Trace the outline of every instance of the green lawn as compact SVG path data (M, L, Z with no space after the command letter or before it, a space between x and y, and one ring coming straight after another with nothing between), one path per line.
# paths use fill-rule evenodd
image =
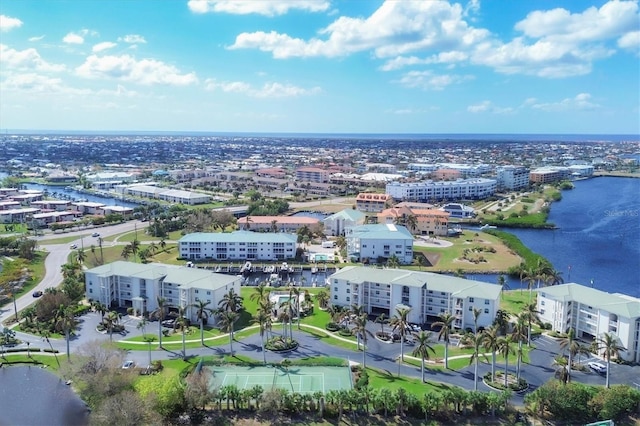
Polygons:
M404 388L407 392L415 395L421 398L426 392L441 392L452 387L452 386L443 383L426 381L426 383L422 383L420 379L415 379L402 376L399 377L391 372L367 367L367 371L369 376L369 384L371 388L386 388L394 391L400 388Z
M88 268L92 268L100 265L101 258L104 257L104 264L110 263L119 260L125 260L121 255L125 245L116 245L118 246L108 247L103 246L102 254L98 246L93 246L95 251L91 252L91 247L85 247L85 252L86 256L85 265ZM164 250L149 258L149 262L154 262L170 264L184 264L184 261L177 261L177 250L175 244L167 244ZM139 262L139 259L134 259L133 256L126 259L129 261L134 262ZM139 249L143 249L149 245L141 244ZM72 253L72 257L75 253L75 252Z
M41 245L50 245L63 244L67 244L73 241L77 240L81 238L90 237L91 233L86 233L88 234L84 234L72 236L62 236L58 238L52 239L43 240L39 241L40 246Z
M510 314L514 316L522 312L527 304L532 303L536 301L536 292L531 293L527 290L509 290L503 291L500 303L500 308L506 311Z

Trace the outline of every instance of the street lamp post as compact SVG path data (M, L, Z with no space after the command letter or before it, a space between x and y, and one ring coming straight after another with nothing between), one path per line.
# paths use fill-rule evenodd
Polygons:
M26 342L27 346L27 354L28 358L31 358L30 349L30 342L28 341Z

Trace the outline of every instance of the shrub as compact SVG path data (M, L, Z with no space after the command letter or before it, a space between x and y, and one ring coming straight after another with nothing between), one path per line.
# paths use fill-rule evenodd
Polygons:
M340 326L337 324L333 322L329 322L325 327L328 331L335 332L339 330L340 330Z
M341 327L339 331L340 336L349 337L353 335L350 329L346 327Z

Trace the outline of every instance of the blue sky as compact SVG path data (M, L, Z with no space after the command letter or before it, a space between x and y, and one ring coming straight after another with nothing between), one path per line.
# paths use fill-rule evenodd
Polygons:
M640 133L640 17L638 1L533 1L473 0L459 3L427 0L81 0L1 0L0 5L0 129L147 131L398 133Z

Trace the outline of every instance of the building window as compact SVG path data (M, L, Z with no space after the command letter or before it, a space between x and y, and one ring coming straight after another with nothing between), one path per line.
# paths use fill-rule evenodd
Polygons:
M474 298L472 297L470 297L469 300L470 303L474 303Z
M441 304L445 304L445 300L441 300L441 302L440 300Z
M350 297L346 297L346 301L349 302L350 301Z
M541 315L544 315L545 311L544 309L541 309L540 312ZM568 323L570 321L569 319Z
M473 310L473 307L471 306L470 305L468 310L471 311Z
M541 306L545 306L545 302L543 299L541 302Z
M487 298L484 302L485 305L489 305L490 303L490 302Z
M338 296L336 295L334 295L334 300L337 300L338 298Z
M350 293L350 289L348 287L346 291L348 295Z
M199 290L197 289L195 289L195 293L198 294L199 292ZM197 299L196 298L196 300L197 300Z
M90 293L93 293L93 289L91 287L89 290Z
M211 295L211 292L209 291L207 291L207 295Z
M338 287L334 287L334 291L338 292L336 291L338 291Z
M488 314L489 313L489 309L487 308L485 308L484 311L485 314Z

